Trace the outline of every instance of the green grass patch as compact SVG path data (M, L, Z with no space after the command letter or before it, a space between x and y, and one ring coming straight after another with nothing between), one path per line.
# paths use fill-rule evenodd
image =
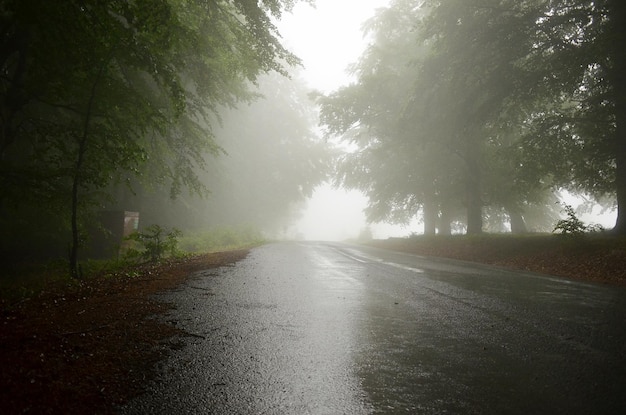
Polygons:
M179 249L188 253L203 253L239 249L255 246L264 243L265 239L261 232L256 228L252 226L234 226L232 227L222 227L191 233L186 233L179 238Z

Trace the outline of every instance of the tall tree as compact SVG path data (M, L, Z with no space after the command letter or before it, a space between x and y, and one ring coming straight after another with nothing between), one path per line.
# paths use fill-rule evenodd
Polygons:
M471 0L467 1L444 0L426 2L432 10L422 29L422 39L432 44L432 54L425 60L417 79L416 95L427 96L432 109L427 118L420 118L420 122L433 124L433 129L458 157L464 169L465 203L467 210L467 233L477 233L482 231L482 208L490 199L485 183L494 171L487 156L492 146L499 147L503 132L510 128L510 115L508 109L519 83L528 77L520 64L533 46L531 33L537 12L535 1L524 2Z
M495 165L499 160L490 155L505 145L512 147L516 145L509 139L514 121L511 98L520 80L526 78L525 70L519 63L533 46L528 34L532 31L536 12L531 3L505 2L496 7L491 2L450 0L421 2L404 0L393 2L370 23L369 29L373 34L373 42L355 66L357 82L321 100L323 121L331 134L340 134L360 149L346 155L340 171L340 182L364 190L370 197L370 213L382 213L377 219L388 219L387 213L401 211L405 217L421 207L426 233L434 233L438 222L441 233L448 233L450 221L461 204L465 208L468 234L482 232L483 205L494 202L522 206L521 199L527 197L532 188L513 186L514 181L522 182L518 176L509 174L510 183L493 180L502 170Z
M621 235L626 235L626 28L626 4L618 0L610 0L607 5L609 18L609 27L605 42L609 45L608 55L610 60L608 66L608 76L612 86L615 109L615 115L616 143L614 147L615 155L616 174L615 183L618 211L615 232Z
M526 63L529 71L534 75L535 85L529 86L527 92L533 99L528 100L534 108L528 110L528 124L532 127L526 136L524 145L530 157L540 161L537 167L552 173L558 184L571 190L586 192L600 199L609 195L616 197L617 211L615 232L626 235L626 82L625 78L626 60L625 8L623 2L610 0L594 1L579 0L543 2L542 14L535 23L534 47Z
M3 66L2 91L2 162L0 179L3 185L2 202L19 199L24 190L34 189L33 199L48 195L71 207L72 239L70 259L73 275L77 273L76 261L80 235L78 216L80 207L97 198L91 196L123 176L144 171L137 166L151 164L149 180L169 182L175 196L184 185L202 190L193 169L206 163L203 154L218 151L211 132L210 115L218 106L229 105L250 97L246 86L261 73L274 70L284 72L284 66L298 61L282 47L270 16L278 16L292 1L268 0L259 3L241 0L208 2L198 1L150 0L145 2L73 0L59 4L38 0L2 1L2 40L0 62Z
M373 40L353 69L358 81L318 100L322 106L321 119L329 135L338 135L357 150L347 152L341 157L337 173L337 184L363 191L369 199L369 207L365 210L369 221L408 222L420 209L424 212L434 212L429 207L435 204L435 181L442 182L442 160L425 151L425 147L433 148L427 133L408 125L403 115L408 102L412 99L411 88L416 68L415 63L426 51L419 47L414 29L424 13L414 1L395 1L392 7L383 10L366 25L366 32ZM431 214L423 214L425 232L434 232L435 220Z

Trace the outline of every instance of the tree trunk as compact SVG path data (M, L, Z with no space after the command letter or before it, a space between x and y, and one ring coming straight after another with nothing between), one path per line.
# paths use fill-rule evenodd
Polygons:
M75 279L81 277L78 265L78 251L80 243L78 217L79 194L81 183L81 173L85 155L88 135L87 132L87 128L90 116L90 111L89 109L86 118L85 128L79 144L77 159L73 178L72 189L71 220L72 240L70 250L70 275Z
M626 235L626 124L626 115L617 116L617 133L616 176L616 183L617 217L615 227L613 228L613 232L619 235ZM626 105L623 104L620 106L625 107Z
M466 188L467 218L467 234L478 234L482 233L483 220L482 215L482 201L481 182L480 159L480 147L476 140L472 140L468 145L468 149L466 163L467 167Z
M523 216L515 209L505 208L509 217L510 221L511 229L511 233L516 234L520 234L527 233L527 228Z
M620 235L626 235L626 56L624 52L626 45L626 33L624 29L626 25L626 5L624 0L611 0L610 5L610 13L612 33L610 33L612 41L612 59L614 64L611 75L611 81L614 87L616 126L615 148L616 176L615 186L617 203L617 219L613 232Z
M482 233L483 218L482 217L482 203L480 194L477 190L468 189L467 194L468 205L467 208L467 234L469 235L478 234Z
M436 226L438 213L437 204L431 200L429 201L425 201L423 205L424 234L425 235L436 235Z
M450 210L451 209L442 204L440 211L440 215L438 223L438 234L448 236L452 234L451 225L451 217Z
M110 58L102 63L91 87L89 98L86 110L82 133L79 141L78 152L73 174L72 191L71 218L71 222L72 242L70 248L69 258L70 274L73 278L77 278L81 277L78 262L78 252L80 244L78 216L79 202L79 193L82 183L82 172L86 154L89 135L89 131L97 87L102 77L104 70L110 59Z

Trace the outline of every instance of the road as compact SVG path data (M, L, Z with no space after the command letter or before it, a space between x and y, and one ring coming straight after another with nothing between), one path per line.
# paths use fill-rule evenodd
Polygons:
M164 295L162 300L175 302L177 308L166 319L191 334L160 368L160 377L149 385L149 392L119 410L123 414L384 414L411 413L436 414L626 414L626 290L530 274L518 273L481 265L422 257L345 244L284 242L267 245L254 249L246 259L231 267L197 273L177 291Z

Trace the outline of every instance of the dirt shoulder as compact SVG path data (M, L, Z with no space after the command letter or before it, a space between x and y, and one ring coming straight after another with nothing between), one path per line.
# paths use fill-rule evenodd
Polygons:
M502 235L489 235L473 236L392 238L385 240L374 240L367 244L374 246L421 255L456 259L487 264L586 281L626 287L626 239L603 235L579 237L566 237L558 235L547 235L541 234L524 236Z
M154 300L153 294L176 288L193 272L228 265L243 259L248 253L244 250L204 255L154 266L140 267L135 277L96 278L73 287L43 292L38 296L15 305L2 304L0 332L0 412L6 414L32 413L43 414L112 414L115 407L141 392L142 386L153 373L154 365L176 346L175 334L183 334L173 326L150 317L167 311L170 305Z

